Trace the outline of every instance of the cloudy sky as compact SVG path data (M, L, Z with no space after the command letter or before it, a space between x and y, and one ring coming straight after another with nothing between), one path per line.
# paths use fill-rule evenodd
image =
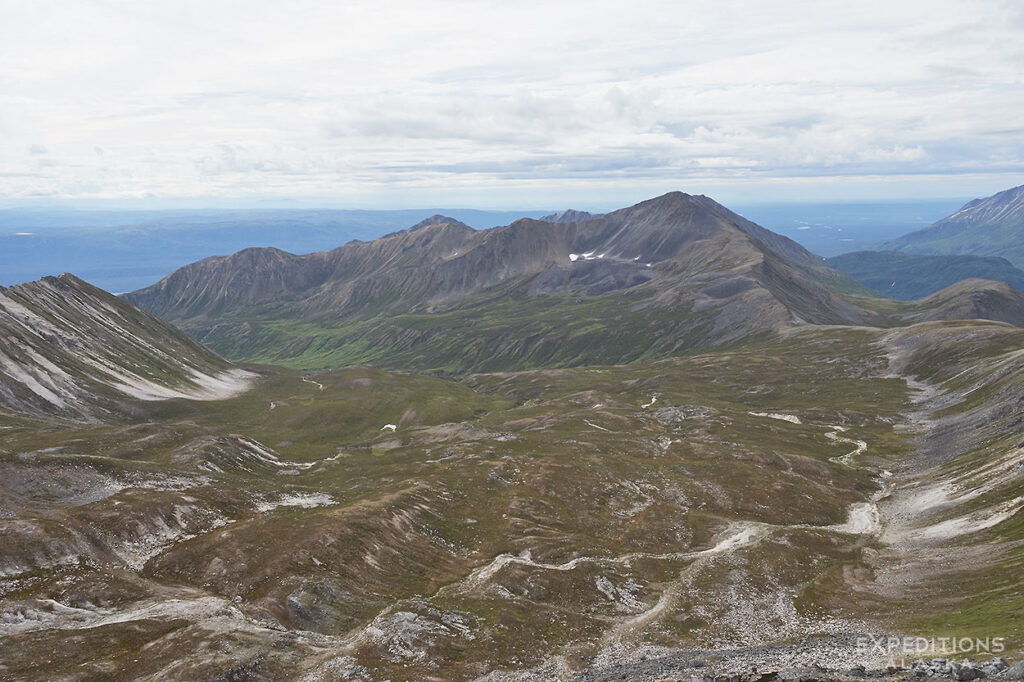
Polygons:
M769 0L459 1L403 0L244 1L0 0L0 199L187 198L194 203L228 197L275 202L298 198L346 206L610 207L675 188L727 200L835 200L985 195L1024 182L1024 4L1016 0Z

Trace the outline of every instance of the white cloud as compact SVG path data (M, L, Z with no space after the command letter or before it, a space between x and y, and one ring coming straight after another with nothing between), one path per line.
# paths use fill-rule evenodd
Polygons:
M0 196L325 196L361 201L502 202L501 196L529 197L531 192L606 197L608 186L629 192L744 186L766 195L780 186L875 186L931 195L937 182L950 194L972 193L979 184L996 190L1024 169L1024 127L1013 123L1024 102L1024 50L1018 46L1024 15L1015 2L995 0L757 2L683 1L504 3L487 1L207 2L151 3L73 0L33 3L0 0L0 176Z

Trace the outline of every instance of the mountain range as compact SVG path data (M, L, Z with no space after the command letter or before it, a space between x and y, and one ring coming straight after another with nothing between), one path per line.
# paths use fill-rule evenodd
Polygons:
M353 242L332 251L299 256L274 249L248 249L227 257L208 258L176 271L153 286L126 295L125 299L175 324L227 358L316 369L368 363L386 367L453 373L624 362L735 342L805 324L899 325L914 310L878 304L871 291L788 239L756 225L706 197L675 192L600 216L565 213L556 222L523 219L504 227L477 231L449 218L434 216L412 227L371 242ZM996 314L999 319L1017 319L1022 297L1007 290Z

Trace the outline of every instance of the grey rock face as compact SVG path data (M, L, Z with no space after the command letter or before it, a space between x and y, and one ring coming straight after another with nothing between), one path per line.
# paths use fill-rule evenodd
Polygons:
M1001 678L1008 680L1024 680L1024 661L1021 661L1002 672Z

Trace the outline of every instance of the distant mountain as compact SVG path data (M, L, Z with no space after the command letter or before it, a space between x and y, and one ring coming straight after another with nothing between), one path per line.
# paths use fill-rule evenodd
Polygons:
M837 290L864 291L854 280L824 266L821 260L792 241L753 224L706 197L676 192L582 222L552 222L524 219L505 227L475 231L454 220L437 218L371 242L354 242L329 252L297 256L271 249L248 249L231 256L206 259L180 269L157 284L126 296L130 301L177 324L227 356L314 367L373 362L387 366L457 372L537 366L625 362L642 357L731 342L802 322L865 324L877 315L848 301Z
M131 411L133 403L173 398L220 399L244 389L252 375L237 369L163 321L69 274L8 288L0 287L0 410L32 416L91 421L99 415Z
M1024 271L1017 268L1004 258L965 255L943 256L931 256L889 251L864 251L850 253L826 259L827 265L849 275L864 285L884 294L903 300L920 299L966 279L977 278L1005 282L1019 291L1024 291Z
M1005 283L978 279L969 279L957 283L922 300L902 315L903 324L916 324L920 322L981 319L1002 322L1024 328L1024 294Z
M540 220L546 222L558 223L579 222L599 217L597 214L593 214L583 211L569 209L560 212L541 217Z
M1024 268L1024 185L995 194L985 199L976 199L964 205L960 210L924 229L906 235L883 245L882 249L924 254L966 254L1004 257L1017 267Z
M406 231L412 232L429 226L449 224L459 226L468 229L472 229L467 225L458 220L439 214L435 214L408 228Z

